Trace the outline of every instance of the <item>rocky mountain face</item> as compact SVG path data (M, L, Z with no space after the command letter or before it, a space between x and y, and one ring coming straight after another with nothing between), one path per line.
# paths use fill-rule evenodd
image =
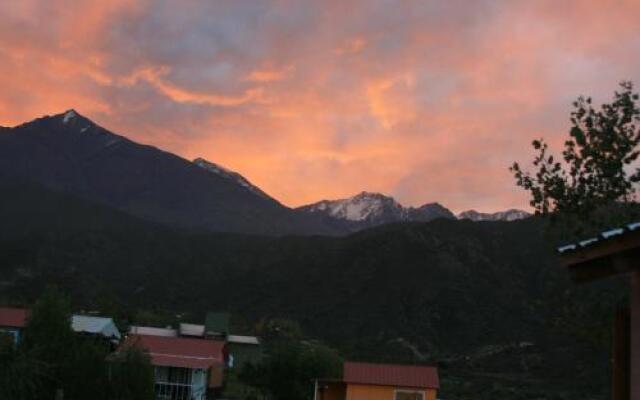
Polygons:
M474 221L513 221L527 218L533 215L523 210L515 209L510 209L508 210L499 212L491 213L484 213L478 212L474 210L469 210L458 214L457 219L466 219Z
M5 175L40 184L48 188L112 207L145 219L185 228L217 231L275 235L290 234L339 234L344 232L336 224L321 217L299 213L278 203L239 175L204 160L189 161L151 146L142 145L104 129L73 110L64 113L43 117L15 127L0 129L0 171Z
M323 200L319 202L299 207L298 210L312 214L320 214L330 217L348 221L360 228L374 226L392 222L415 221L429 221L440 218L453 219L469 219L475 221L512 221L525 218L531 215L521 210L511 210L489 214L473 211L466 211L456 217L451 211L438 203L428 203L416 208L403 206L393 198L379 193L362 192L350 198L335 200Z

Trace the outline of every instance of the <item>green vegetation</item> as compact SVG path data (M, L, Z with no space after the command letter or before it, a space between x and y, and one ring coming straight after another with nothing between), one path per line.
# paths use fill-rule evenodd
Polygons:
M61 395L65 400L98 399L96 400L153 399L153 370L146 355L139 350L133 348L125 351L120 360L108 362L109 344L98 338L78 335L71 330L71 313L68 299L53 287L49 287L34 305L23 338L17 347L7 343L0 349L0 399L25 400L50 399Z
M341 378L342 359L336 351L318 342L304 339L300 328L295 322L275 319L261 325L261 334L265 348L265 356L260 362L253 364L249 363L241 371L239 377L243 383L256 389L258 393L269 398L283 400L301 400L308 399L313 390L313 378Z

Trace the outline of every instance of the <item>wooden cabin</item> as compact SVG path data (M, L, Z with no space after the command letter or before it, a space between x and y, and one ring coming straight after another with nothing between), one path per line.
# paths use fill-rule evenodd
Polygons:
M577 282L588 282L617 275L626 275L630 278L631 293L629 306L616 311L614 331L612 375L612 399L617 400L640 400L640 223L634 223L623 227L602 232L599 236L587 239L577 243L558 248L562 264L570 271L573 280Z
M430 366L379 364L354 362L345 362L342 380L334 380L318 379L315 383L314 400L436 400L439 387L438 371L436 367Z

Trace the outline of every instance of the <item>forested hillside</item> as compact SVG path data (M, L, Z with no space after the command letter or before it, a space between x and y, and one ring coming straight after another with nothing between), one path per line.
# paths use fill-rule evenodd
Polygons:
M30 184L3 181L0 199L0 298L5 302L30 302L52 281L70 293L77 308L98 308L106 296L122 307L184 312L200 317L207 310L228 310L245 318L248 324L266 317L282 317L298 321L308 333L338 348L348 358L359 360L390 360L412 363L440 363L443 382L442 398L455 398L462 393L483 393L504 398L530 398L548 393L559 398L580 398L585 393L602 397L607 384L608 319L615 303L624 293L624 283L611 281L594 286L576 287L555 260L551 244L543 235L541 222L535 219L512 222L478 222L449 220L387 225L342 238L317 236L272 238L227 234L201 234L182 232L149 223L112 210Z

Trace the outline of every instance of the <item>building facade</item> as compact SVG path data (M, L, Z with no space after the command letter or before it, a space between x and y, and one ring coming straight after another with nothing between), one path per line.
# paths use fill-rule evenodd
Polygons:
M314 400L436 400L439 387L439 380L437 368L432 366L422 366L345 362L342 380L326 380L320 379L316 380L314 396Z

